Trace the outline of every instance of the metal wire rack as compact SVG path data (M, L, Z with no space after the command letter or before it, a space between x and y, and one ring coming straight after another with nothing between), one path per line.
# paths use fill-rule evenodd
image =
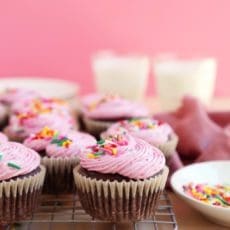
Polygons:
M122 229L129 230L130 229L139 230L145 229L144 230L152 229L158 230L162 229L166 230L171 229L177 229L177 224L175 215L171 204L168 196L166 192L161 195L158 207L155 214L152 219L137 222L117 223L113 223L94 219L87 214L82 208L78 197L76 193L72 194L55 196L51 195L43 195L41 199L41 203L37 211L33 213L30 219L27 220L14 225L14 229L25 230L63 230L61 229L70 230L76 229L93 230L124 230Z

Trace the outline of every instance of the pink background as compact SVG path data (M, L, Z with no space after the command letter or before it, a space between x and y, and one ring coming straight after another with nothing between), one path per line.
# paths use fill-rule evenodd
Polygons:
M230 32L229 28L230 16L230 0L194 0L190 1L180 0L74 0L41 0L37 1L29 0L0 0L0 76L24 76L28 75L57 77L76 81L80 83L83 93L88 92L93 89L92 73L90 67L90 55L100 49L113 49L120 52L132 52L145 53L152 56L160 52L175 52L188 55L212 55L218 58L219 64L216 90L216 94L220 96L230 96ZM154 93L154 83L151 77L148 93Z

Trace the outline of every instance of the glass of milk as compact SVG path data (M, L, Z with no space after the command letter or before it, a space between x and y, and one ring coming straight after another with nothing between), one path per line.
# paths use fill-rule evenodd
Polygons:
M180 104L182 98L186 95L190 95L196 97L201 100L204 104L208 105L210 102L213 96L215 84L217 66L217 62L215 58L184 59L178 58L171 56L167 56L169 57L155 59L153 63L153 71L155 76L156 82L156 86L157 94L159 98L160 104L162 110L173 110L177 108Z
M92 67L95 79L96 88L99 93L113 93L118 94L123 97L132 100L139 100L143 98L145 94L149 72L150 66L149 60L146 56L132 55L119 55L112 52L100 52L93 56L92 61Z

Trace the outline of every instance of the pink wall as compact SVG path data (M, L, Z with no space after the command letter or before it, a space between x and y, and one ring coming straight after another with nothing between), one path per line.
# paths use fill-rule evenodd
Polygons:
M230 0L195 0L191 1L179 0L83 0L41 0L37 1L25 0L1 0L0 5L0 76L24 75L51 76L74 80L82 84L82 93L93 89L92 74L90 68L90 55L98 49L111 48L123 52L134 52L145 53L151 56L162 51L175 51L180 54L215 55L219 60L218 80L216 91L217 95L230 96L230 32L229 28L230 16ZM153 81L148 91L153 93Z

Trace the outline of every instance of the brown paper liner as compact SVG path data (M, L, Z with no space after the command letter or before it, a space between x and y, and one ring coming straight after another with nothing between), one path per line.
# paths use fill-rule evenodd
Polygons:
M74 184L73 173L73 168L79 163L79 159L77 157L67 158L57 158L47 157L47 156L42 158L42 164L46 167L47 171L44 184L43 191L46 193L56 194L73 192L75 188Z
M82 119L84 126L85 130L91 134L97 137L99 137L101 132L105 131L106 130L113 124L114 124L114 122L106 121L98 121L90 119L86 117L83 117Z
M41 170L35 175L22 178L13 179L9 181L0 182L0 225L12 223L23 220L32 214L37 205L39 196L41 192L44 181L46 170L44 166L40 166Z
M81 204L88 214L95 218L111 221L117 222L122 221L133 221L145 219L152 217L154 215L159 197L165 186L167 178L168 173L168 169L166 166L163 170L162 173L151 178L143 180L136 180L138 181L130 180L129 182L125 181L118 182L117 180L112 182L108 180L106 181L94 179L81 175L78 171L81 168L78 165L74 170L74 177Z
M171 133L170 139L165 143L158 146L155 147L157 147L163 152L166 158L168 158L175 152L178 142L178 137L177 135L173 133L172 135Z

